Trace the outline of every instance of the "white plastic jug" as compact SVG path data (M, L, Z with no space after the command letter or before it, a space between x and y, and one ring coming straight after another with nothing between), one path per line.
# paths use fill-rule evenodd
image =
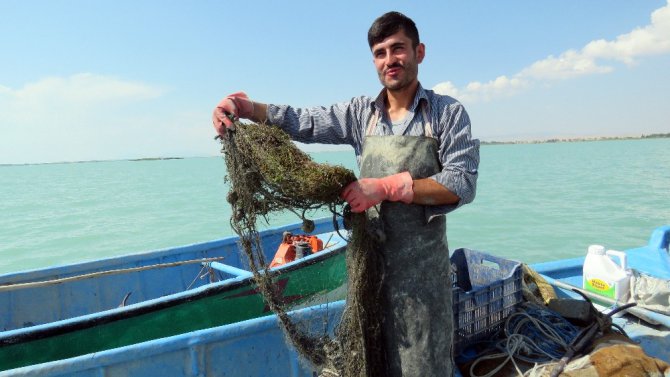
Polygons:
M620 251L612 250L605 251L605 247L601 245L592 245L588 247L588 252L583 265L583 288L588 291L622 302L626 302L629 296L630 286L629 288L630 273L627 269L626 262L626 254ZM619 261L618 265L611 257L616 257Z

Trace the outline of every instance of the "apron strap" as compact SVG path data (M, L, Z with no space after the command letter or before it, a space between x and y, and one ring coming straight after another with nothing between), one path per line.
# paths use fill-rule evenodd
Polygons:
M421 106L421 109L424 122L424 136L429 137L433 137L431 117L430 119L429 114L429 108L430 106L429 101L426 101L424 106ZM374 135L376 128L380 115L379 109L375 109L375 111L371 117L368 125L366 129L366 136L370 136Z
M425 105L421 107L424 121L424 136L433 138L432 125L432 124L429 112L427 109L430 105L429 106L429 101L426 100Z
M374 133L378 121L379 115L379 111L380 110L376 109L375 110L371 117L368 125L366 131L366 136L372 136Z

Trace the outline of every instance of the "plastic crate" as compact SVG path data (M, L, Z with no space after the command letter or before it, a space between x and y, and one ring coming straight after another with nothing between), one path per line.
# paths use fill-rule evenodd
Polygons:
M458 353L472 343L492 336L499 331L507 318L522 301L522 293L521 289L522 271L520 263L473 250L467 249L458 249L451 255L453 294L454 333L454 352Z

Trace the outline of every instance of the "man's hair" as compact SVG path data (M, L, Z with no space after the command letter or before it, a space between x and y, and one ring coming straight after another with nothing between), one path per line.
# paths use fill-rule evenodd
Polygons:
M412 47L415 48L419 45L419 34L415 24L410 18L399 12L392 11L382 15L373 22L368 32L368 40L369 46L372 50L373 45L381 42L386 38L401 30L403 30L407 37L409 37L412 42Z

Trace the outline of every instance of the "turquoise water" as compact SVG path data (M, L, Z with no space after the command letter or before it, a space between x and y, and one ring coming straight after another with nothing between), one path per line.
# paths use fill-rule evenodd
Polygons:
M449 248L468 247L527 262L550 260L584 255L589 244L600 243L616 250L645 245L654 227L670 223L670 139L636 140L539 144L489 145L482 147L478 194L474 202L448 215ZM229 224L230 211L225 201L224 162L220 157L170 160L101 162L15 166L0 166L0 273L69 263L217 239L232 234ZM316 160L355 167L353 152L323 152L312 154ZM291 215L278 215L270 218L271 226L297 220Z

